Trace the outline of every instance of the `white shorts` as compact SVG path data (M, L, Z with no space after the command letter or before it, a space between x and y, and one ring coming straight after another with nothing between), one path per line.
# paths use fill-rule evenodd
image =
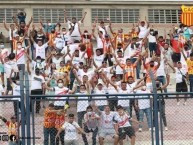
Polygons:
M114 128L108 128L110 129L106 128L100 128L99 131L98 136L99 134L99 137L105 138L105 137L109 135L109 136L114 137L115 136L115 132Z

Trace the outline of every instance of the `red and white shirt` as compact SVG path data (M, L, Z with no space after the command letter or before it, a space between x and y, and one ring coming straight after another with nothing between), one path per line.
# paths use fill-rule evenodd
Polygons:
M125 113L123 114L125 115L120 116L118 113L117 118L118 119L116 119L118 123L119 128L128 127L132 126L131 125L129 121L131 118L130 116Z
M54 87L55 95L66 95L68 93L69 89L66 87L61 88L57 87ZM63 97L59 96L54 99L64 99L66 100L56 101L55 100L54 105L57 106L63 106L67 103L66 102L67 97Z
M17 49L16 54L16 60L17 64L25 64L25 49L23 48L19 49Z

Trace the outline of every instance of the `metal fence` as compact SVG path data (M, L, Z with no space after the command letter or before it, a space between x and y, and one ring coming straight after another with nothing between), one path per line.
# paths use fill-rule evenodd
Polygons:
M0 105L1 109L0 115L7 119L9 121L12 116L16 114L17 120L20 124L20 126L18 130L19 134L19 142L15 144L30 145L44 145L47 135L44 127L45 111L48 106L48 104L53 103L56 101L65 101L69 103L70 108L68 108L65 114L62 114L65 119L68 120L68 114L74 113L75 117L75 121L79 123L80 127L84 128L83 124L85 111L80 112L77 108L77 102L88 100L83 97L88 96L90 102L102 101L106 100L107 104L114 99L109 96L121 96L125 98L120 98L117 100L123 100L128 103L128 106L124 106L126 110L134 119L139 121L141 123L130 122L135 131L136 139L136 145L176 145L180 144L187 145L193 144L192 138L193 130L192 122L193 118L192 111L193 108L191 104L193 104L192 93L157 93L155 86L154 88L154 92L146 94L102 94L81 95L77 94L61 96L35 95L36 96L30 95L29 87L28 74L25 74L25 78L26 79L22 78L23 74L20 73L21 96L0 96ZM7 140L9 128L5 122L0 128L0 145L8 144ZM145 108L135 108L132 103L134 99L139 101L142 100L150 101L149 114ZM53 139L55 144L57 145L55 137L58 130L55 128L50 136L47 144L51 144ZM104 141L105 145L113 144L113 138L108 134ZM93 141L92 132L86 134L87 140L90 145ZM85 144L82 138L82 134L78 134L78 141L80 145ZM176 100L176 95L179 95L182 103L178 106ZM41 107L38 114L36 111L36 106L39 100ZM129 144L131 138L126 137L123 144ZM99 129L96 135L95 133L96 140L96 144L99 144L98 134L100 131ZM188 99L187 104L183 104L183 99ZM102 108L99 103L98 108L99 110L103 110L103 106ZM65 105L63 103L60 109L64 109ZM60 136L60 141L65 139L61 137L65 135ZM21 102L17 101L18 98L20 98ZM114 109L111 103L110 108ZM66 97L62 99L57 97ZM88 107L83 105L82 105L83 108ZM184 97L185 94L188 97ZM61 114L57 114L60 116Z

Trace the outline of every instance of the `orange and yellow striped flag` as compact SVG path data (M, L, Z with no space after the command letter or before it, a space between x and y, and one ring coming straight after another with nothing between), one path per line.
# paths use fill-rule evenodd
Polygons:
M182 23L188 26L192 26L193 24L193 6L189 7L191 6L186 6L182 5L181 7L182 11L181 17L180 20L181 18L181 23Z

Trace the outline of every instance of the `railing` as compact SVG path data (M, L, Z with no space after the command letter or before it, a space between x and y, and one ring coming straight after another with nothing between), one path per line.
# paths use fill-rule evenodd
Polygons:
M119 98L116 100L123 100L132 102L134 99L139 101L141 99L150 101L150 111L149 115L151 120L149 124L150 126L147 125L148 123L146 119L141 124L143 127L141 132L138 131L140 125L133 123L132 124L136 132L136 145L162 145L181 144L179 143L191 144L192 142L193 127L192 124L193 117L192 112L193 108L191 104L193 103L192 98L193 93L157 93L155 85L155 82L153 82L154 89L153 93L140 94L136 93L132 94L98 94L84 95L76 94L59 96L53 95L30 95L29 86L29 78L26 72L24 76L20 71L20 87L21 89L20 96L0 96L0 107L4 106L3 111L0 115L4 117L8 120L11 116L15 114L17 117L17 122L21 121L21 128L17 131L19 132L20 142L25 145L42 145L45 140L46 135L43 129L44 113L45 109L46 108L42 107L39 114L35 113L34 107L37 101L41 101L41 106L47 107L50 102L60 101L64 100L69 102L70 107L67 111L66 116L70 113L75 114L77 123L78 121L81 127L82 125L80 121L84 114L77 113L77 102L79 102L88 99L83 99L82 97L88 96L91 102L99 100L106 100L109 104L111 100L115 100L109 96L121 96L126 98L117 97ZM141 109L137 110L133 104L128 103L128 106L125 106L129 114L134 118L142 122L142 116L143 112L148 113ZM0 137L3 137L6 142L7 133L8 129L4 126L0 126ZM188 99L187 104L178 106L176 104L176 95L180 95L179 99ZM112 139L109 137L107 137L105 144L112 144ZM91 142L92 139L89 133L89 137L87 134L88 142ZM13 104L15 101L15 110L20 113L14 113ZM166 121L163 126L162 122L165 118L164 111L166 115ZM84 144L81 138L81 134L78 141L82 144ZM67 99L56 99L56 97L67 97ZM131 113L131 109L137 111L137 115L132 112ZM20 108L19 105L19 101L15 100L19 98L21 99ZM164 131L167 122L168 131ZM30 102L33 109L32 109L30 113ZM7 144L4 142L0 141L0 144ZM51 137L55 140L55 134ZM127 143L129 139L127 137L125 144ZM163 102L163 96L166 103ZM188 97L181 97L185 95ZM23 86L25 81L25 87ZM103 109L100 106L99 109ZM58 130L54 130L55 133ZM166 98L165 96L170 96ZM86 107L83 105L84 109ZM22 77L25 76L25 79ZM151 131L148 129L151 128Z

